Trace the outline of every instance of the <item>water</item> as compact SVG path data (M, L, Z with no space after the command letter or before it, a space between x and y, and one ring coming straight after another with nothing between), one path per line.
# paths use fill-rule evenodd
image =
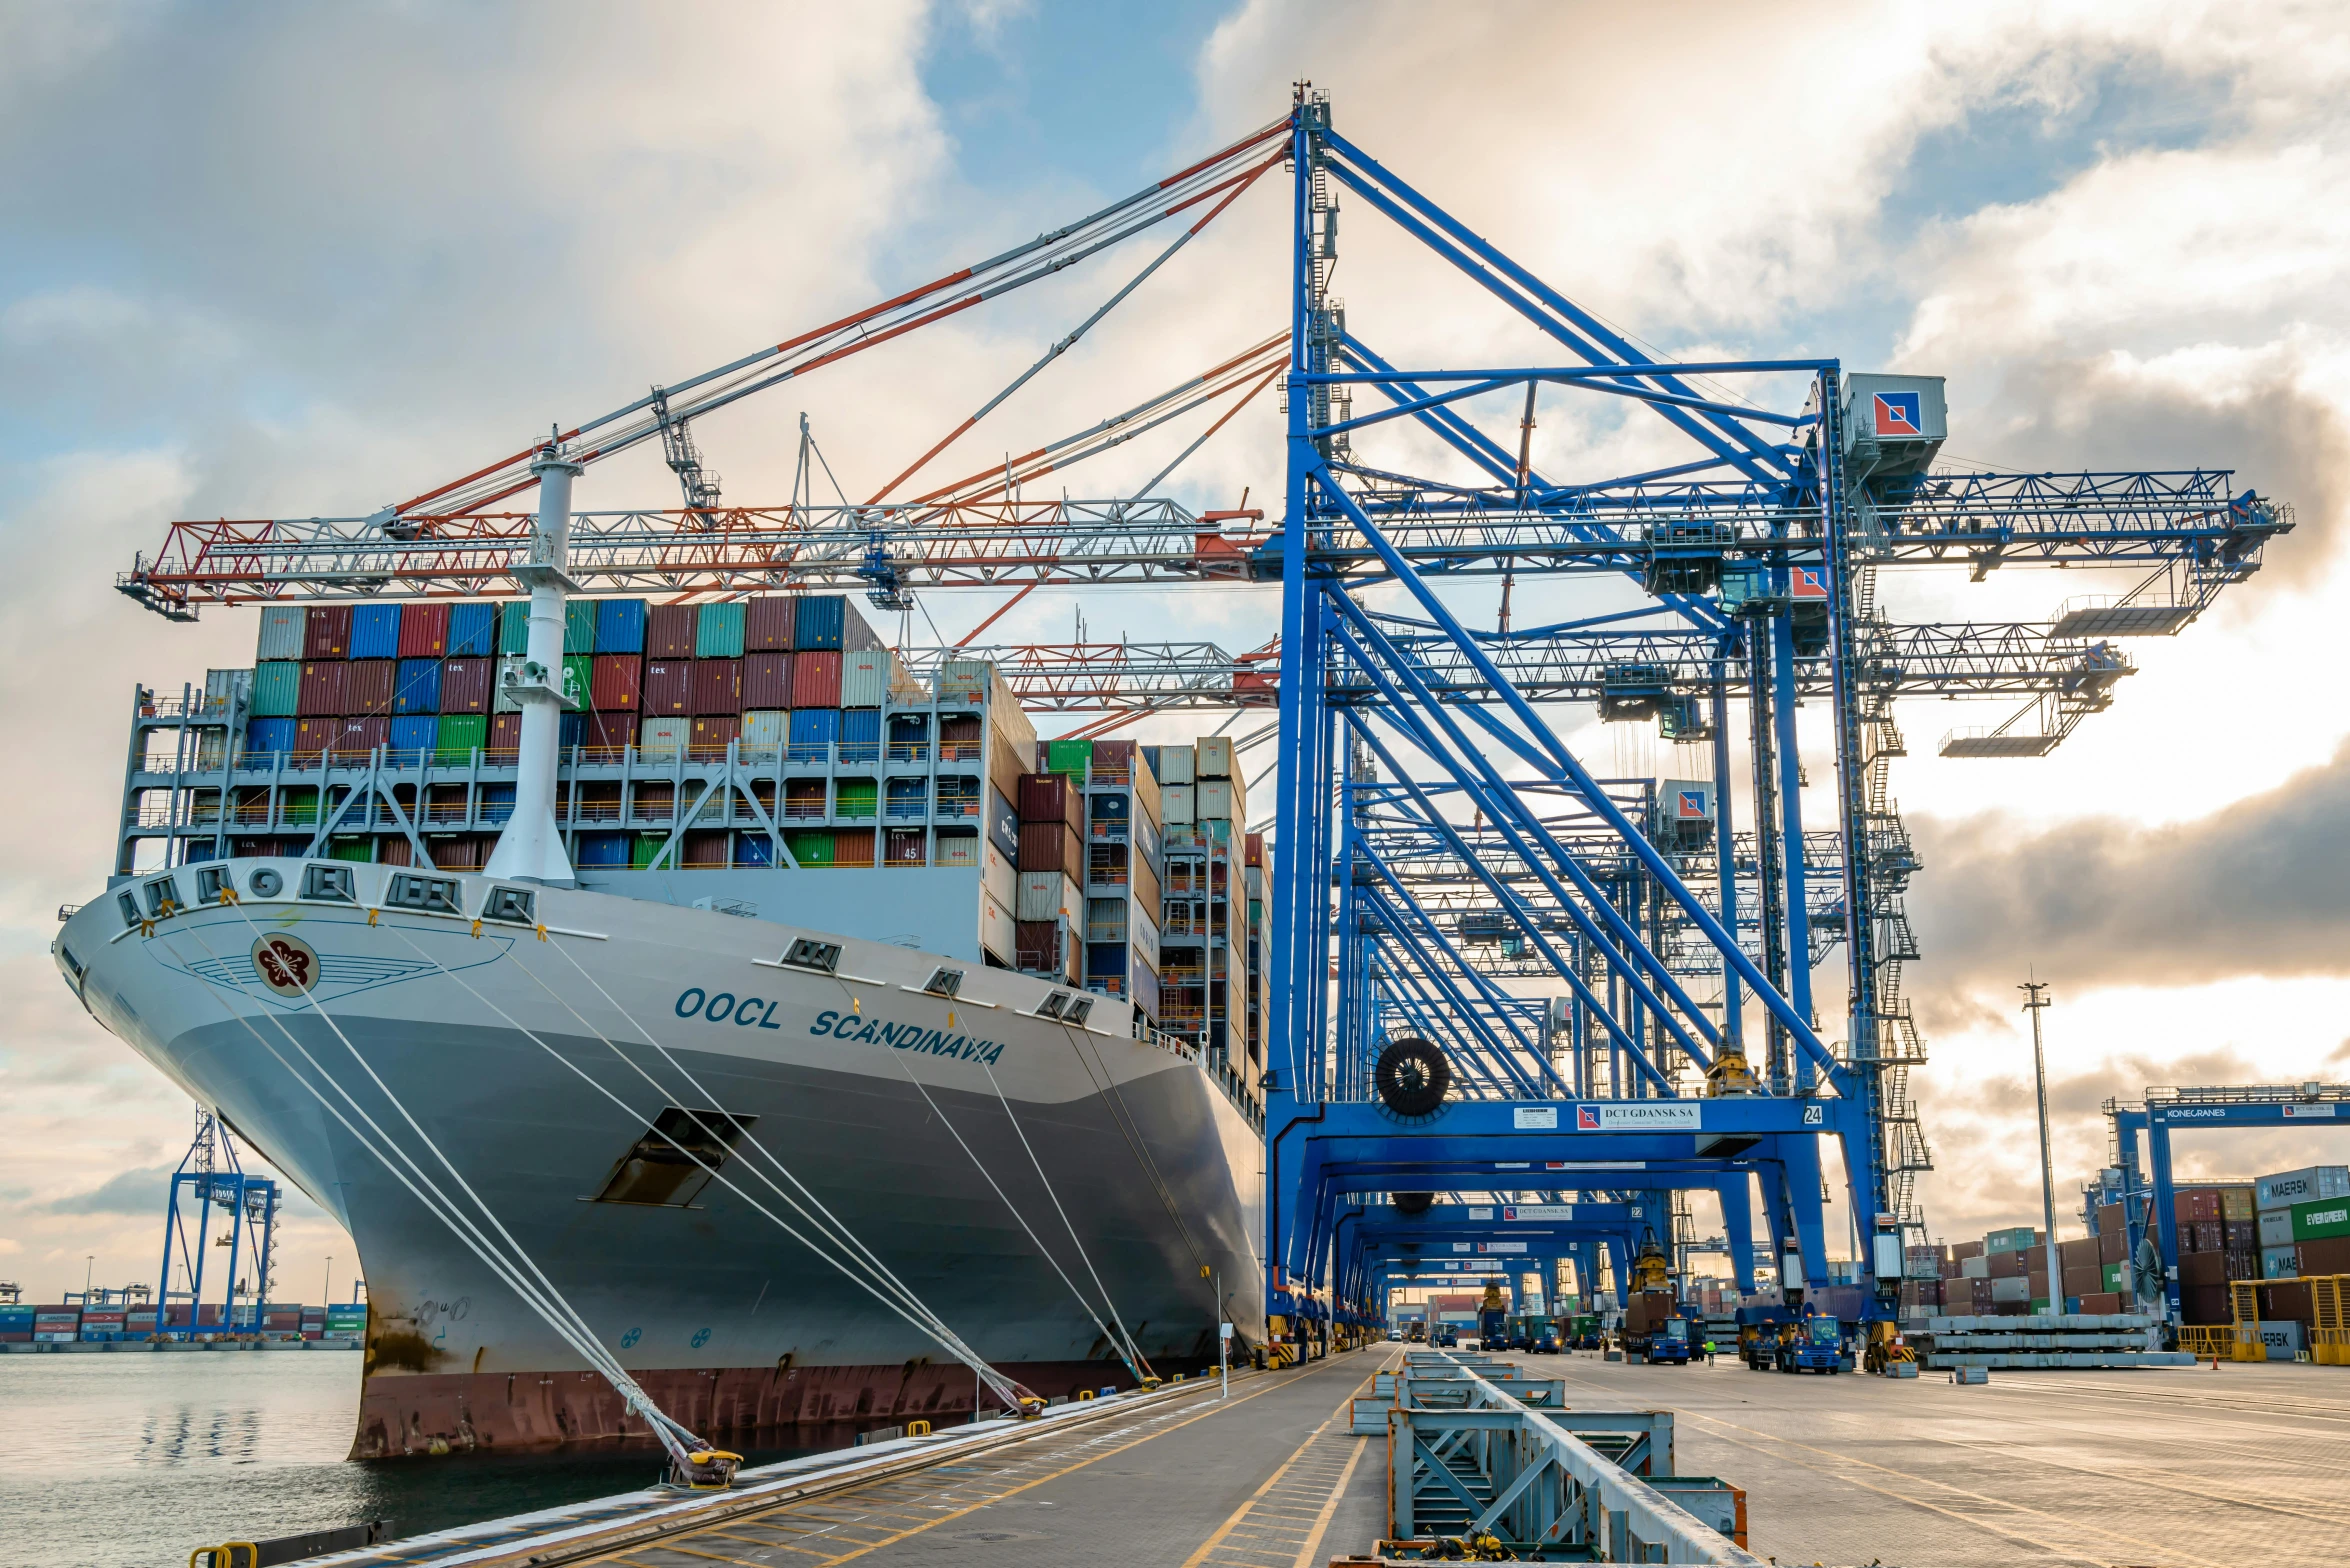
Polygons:
M410 1535L634 1489L660 1479L662 1461L656 1449L584 1457L526 1456L348 1463L363 1358L354 1351L0 1355L0 1558L50 1568L147 1568L186 1561L192 1547L390 1518L396 1535ZM785 1451L760 1451L746 1456L759 1464L788 1456Z

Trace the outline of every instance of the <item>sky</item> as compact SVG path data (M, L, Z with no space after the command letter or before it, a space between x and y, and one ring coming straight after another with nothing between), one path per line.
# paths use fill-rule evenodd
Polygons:
M2115 704L2041 760L1946 761L1934 743L2007 708L1909 702L1892 782L1924 861L1908 902L1925 955L1906 974L1933 1060L1914 1084L1940 1168L1920 1189L1932 1228L1958 1238L2038 1213L2030 1047L2015 985L2044 979L2059 1202L2106 1159L2102 1101L2152 1084L2350 1079L2350 714L2321 672L2337 641L2350 389L2350 38L2327 5L1702 6L1301 4L612 5L0 3L0 722L19 749L0 786L16 835L0 873L0 1275L38 1296L152 1275L163 1176L187 1143L191 1107L75 1004L47 956L58 906L93 897L108 865L130 693L250 661L251 611L168 625L112 590L174 517L359 515L641 393L1071 220L1284 113L1299 78L1331 91L1337 128L1566 294L1665 354L1811 356L1948 377L1952 461L2000 467L2228 467L2297 517L2262 569L2175 639L2137 640ZM732 499L786 495L803 412L844 486L877 485L999 388L1143 263L1135 248L704 422L696 434ZM1282 326L1286 185L1272 178L936 468L950 478L1094 421ZM1523 363L1543 350L1525 327L1359 206L1343 205L1338 286L1356 333L1405 363ZM1197 594L1037 593L989 638L1197 636L1246 649L1273 632L1278 604L1260 589ZM2012 569L1890 575L1886 602L1911 619L2027 619L2128 582ZM1279 492L1278 416L1267 399L1176 473L1170 492L1202 509ZM1660 433L1621 414L1545 406L1533 451L1543 472L1596 477L1652 451ZM2242 1135L2182 1143L2187 1171L2239 1175L2350 1157L2349 1134ZM302 1199L287 1226L280 1294L345 1293L351 1244ZM1673 748L1569 712L1568 738L1602 773L1670 768ZM578 505L673 504L671 477L646 453L591 470ZM1832 773L1820 711L1805 713L1806 811L1827 821ZM996 603L936 592L914 634L956 638ZM1138 446L1070 485L1138 483L1172 453ZM1518 615L1589 601L1590 588L1527 584ZM1492 587L1472 585L1455 602L1491 622ZM1442 461L1399 432L1396 461Z

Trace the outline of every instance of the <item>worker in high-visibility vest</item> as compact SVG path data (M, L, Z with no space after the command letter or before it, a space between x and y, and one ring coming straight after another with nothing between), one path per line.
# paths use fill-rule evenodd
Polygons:
M1709 1368L1713 1366L1716 1352L1716 1344L1709 1336L1705 1341L1703 1347L1706 1363Z

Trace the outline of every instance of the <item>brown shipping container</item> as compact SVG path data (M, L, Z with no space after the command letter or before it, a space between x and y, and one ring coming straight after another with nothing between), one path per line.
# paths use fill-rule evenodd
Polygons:
M842 828L835 831L834 866L846 868L873 867L876 861L876 831L871 828Z
M645 651L647 660L690 659L694 656L698 616L697 607L692 605L658 605L649 607Z
M1016 869L1020 871L1062 872L1082 882L1084 878L1085 840L1064 822L1023 822L1020 827L1019 846Z
M1059 921L1016 921L1015 926L1015 964L1021 969L1042 971L1050 973L1065 973Z
M2223 1222L2215 1221L2195 1222L2192 1226L2181 1227L2182 1231L2191 1231L2194 1239L2193 1251L2216 1253L2224 1250Z
M2211 1187L2179 1188L2174 1195L2174 1218L2182 1222L2219 1222L2222 1218L2222 1202L2219 1189Z
M990 784L1017 808L1020 797L1020 780L1033 770L1033 758L1022 755L1023 747L1015 740L991 726L987 740L987 772Z
M2261 1277L2258 1248L2254 1247L2224 1249L2219 1255L2223 1258L2227 1276L2230 1280L2257 1279Z
M2350 1273L2350 1236L2308 1240L2298 1243L2299 1273L2305 1276L2326 1276Z
M316 660L340 660L348 657L352 607L347 605L310 606L305 622L304 658Z
M1954 1259L1962 1260L1967 1258L1983 1256L1985 1252L1985 1242L1981 1240L1975 1240L1951 1243L1950 1254Z
M435 838L427 843L437 865L442 870L475 870L484 865L488 854L495 844L495 835L455 835Z
M341 758L363 760L376 748L389 745L389 715L349 716L341 720L330 748Z
M731 834L724 830L692 830L684 834L681 849L683 866L695 868L710 868L725 867L731 864Z
M1063 822L1083 837L1083 792L1064 775L1036 772L1022 775L1015 800L1021 822Z
M2223 1246L2228 1249L2258 1247L2257 1227L2253 1222L2228 1220L2222 1222Z
M2117 1204L2098 1205L2097 1214L2099 1233L2123 1230L2126 1226L2126 1213L2123 1205Z
M696 760L722 760L728 745L739 738L740 719L730 715L708 715L694 717L688 746L690 757Z
M490 711L494 687L496 660L487 658L446 659L442 664L440 711L444 714L482 714Z
M744 711L789 709L790 705L792 653L773 651L748 652L742 662L741 696Z
M839 708L841 699L842 655L837 651L807 651L794 654L791 676L791 705L795 708Z
M343 698L345 715L352 716L390 715L397 665L395 660L364 660L351 662L345 666Z
M413 847L405 836L394 834L378 836L376 846L376 863L395 866L410 866L414 864Z
M2126 1233L2118 1226L2110 1230L2101 1230L2096 1239L2098 1243L2098 1258L2101 1263L2117 1263L2127 1261L2128 1246Z
M1091 751L1091 780L1098 784L1127 784L1131 782L1137 759L1137 743L1129 739L1102 739L1093 741Z
M593 709L611 712L627 711L632 713L641 710L643 661L635 654L597 655L591 662L590 697Z
M1992 1278L2021 1276L2027 1273L2026 1254L2017 1252L2004 1252L1989 1255L1987 1276Z
M747 602L745 620L745 652L789 652L793 648L796 616L797 596L756 596Z
M2080 1309L2084 1314L2107 1315L2123 1312L2122 1297L2119 1293L2099 1292L2080 1296Z
M2067 1267L2064 1272L2064 1291L2067 1296L2082 1296L2099 1292L2104 1284L2102 1266L2093 1264L2079 1267Z
M643 665L642 690L642 712L654 716L685 716L692 712L692 665L690 661L678 659L648 660Z
M2293 1320L2308 1327L2314 1325L2314 1300L2310 1286L2304 1283L2281 1283L2260 1291L2260 1317L2264 1320Z
M519 748L522 716L518 713L493 715L486 750L492 752L515 753Z
M2180 1279L2182 1286L2224 1286L2227 1280L2224 1254L2214 1252L2182 1253L2179 1259Z
M2058 1243L2060 1263L2068 1273L2073 1269L2093 1266L2100 1261L2097 1240L2094 1236L2062 1240Z
M2192 1325L2210 1325L2231 1323L2233 1319L2230 1293L2224 1284L2182 1288L2182 1313L2185 1323Z
M641 720L639 713L632 709L623 711L595 711L584 715L582 744L593 749L617 751L637 743Z
M1157 874L1152 870L1146 857L1137 850L1130 857L1130 872L1133 897L1155 927L1162 921L1162 892Z
M742 707L740 691L741 661L730 659L695 660L692 665L692 711L695 716L739 715Z
M303 718L298 720L294 748L295 754L315 754L327 750L337 737L343 721L339 716Z
M447 632L450 616L450 605L410 603L402 608L396 648L399 658L441 658L447 653Z
M338 716L342 714L347 664L336 661L313 661L303 664L297 699L297 715L304 718Z

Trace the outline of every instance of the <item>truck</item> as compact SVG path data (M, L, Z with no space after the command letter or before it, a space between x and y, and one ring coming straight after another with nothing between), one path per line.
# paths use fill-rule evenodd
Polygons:
M1479 1307L1476 1329L1481 1348L1487 1351L1509 1348L1508 1304L1498 1285L1488 1283Z
M1791 1373L1817 1370L1834 1376L1840 1371L1843 1354L1842 1327L1837 1318L1807 1312L1807 1316L1783 1326L1778 1342L1777 1365L1779 1371Z
M1668 1290L1650 1290L1633 1293L1626 1306L1619 1335L1627 1360L1686 1365L1690 1361L1692 1340L1690 1319Z

